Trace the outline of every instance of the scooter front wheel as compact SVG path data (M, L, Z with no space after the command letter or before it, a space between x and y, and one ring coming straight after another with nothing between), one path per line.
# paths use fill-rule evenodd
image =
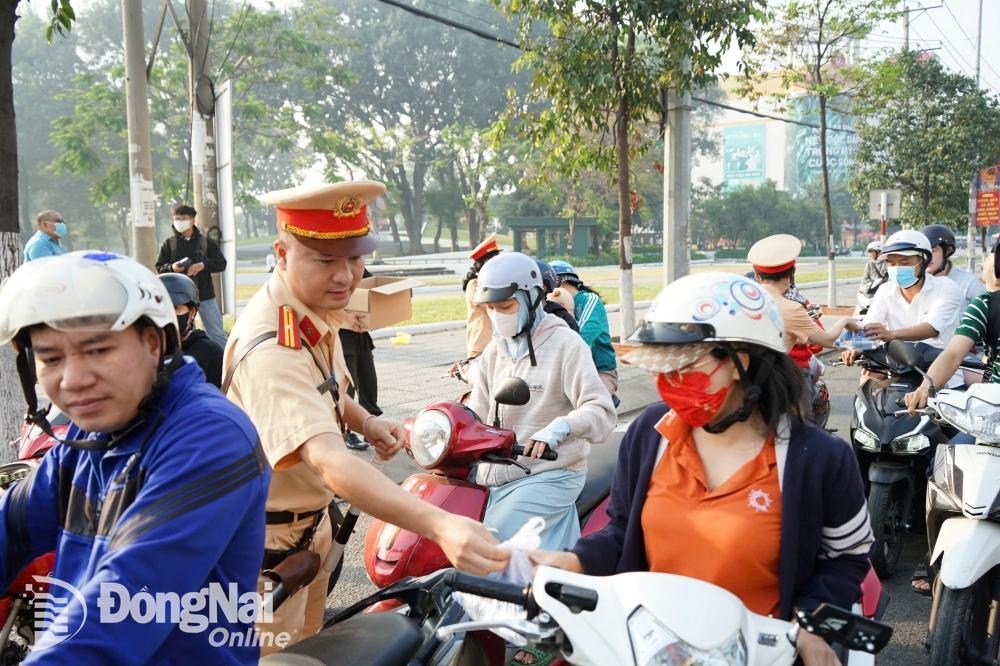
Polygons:
M929 666L954 666L960 664L989 663L998 658L998 600L991 594L990 575L988 574L968 588L954 589L940 586L941 592L935 623L929 638Z
M897 484L871 483L868 502L872 529L875 542L875 546L872 557L872 564L879 578L884 580L890 577L896 572L902 551L905 532L904 515L905 490Z

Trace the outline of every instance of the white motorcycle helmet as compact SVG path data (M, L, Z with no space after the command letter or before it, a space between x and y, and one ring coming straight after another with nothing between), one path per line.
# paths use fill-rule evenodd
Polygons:
M765 354L762 358L763 368L752 379L736 352L753 345L786 356L783 319L776 303L755 281L737 274L713 272L686 276L667 285L657 296L643 321L627 341L640 345L623 356L623 361L656 373L668 373L690 364L710 350L720 358L728 357L737 369L743 389L743 404L718 422L704 427L708 432L723 433L731 424L749 419L761 394L757 380L768 374L777 356Z
M80 251L44 258L22 265L0 285L0 345L13 342L17 356L17 367L28 407L27 420L39 426L50 436L55 437L46 419L47 409L38 410L34 364L30 356L31 341L28 332L32 326L45 325L57 330L77 332L123 331L144 317L165 332L165 344L161 356L172 353L174 358L167 368L159 373L150 396L165 384L174 370L181 365L179 332L172 302L165 287L155 274L132 259L117 254L97 251ZM107 443L95 443L89 440L66 443L88 448L106 447Z
M479 271L476 289L472 300L477 305L500 302L513 298L520 292L524 296L519 301L522 307L527 306L528 314L525 324L516 335L526 335L531 366L537 365L530 333L537 318L544 315L541 306L546 296L540 269L534 259L522 253L516 252L505 252L493 258Z
M925 267L931 261L932 249L929 239L922 232L915 230L900 230L888 237L880 252L880 258L893 254L907 256L922 256Z

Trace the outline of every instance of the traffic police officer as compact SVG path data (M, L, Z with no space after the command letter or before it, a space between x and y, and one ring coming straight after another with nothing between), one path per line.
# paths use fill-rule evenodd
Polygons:
M344 434L349 429L363 434L383 458L391 457L403 444L404 431L401 424L370 414L347 395L348 378L338 336L346 305L362 277L365 255L374 249L378 239L370 232L366 206L386 191L381 183L359 181L289 188L264 195L260 200L277 208L278 239L274 245L278 266L266 284L252 297L231 332L225 354L223 387L232 401L244 409L258 428L266 455L274 470L267 500L265 568L271 568L291 549L307 547L324 558L331 545L331 530L324 511L335 493L369 514L437 541L454 565L479 574L503 569L508 555L480 523L447 513L405 492L375 468L345 449ZM288 632L293 642L317 632L322 624L329 574L323 568L309 586L296 593L274 612L272 623L258 623L263 654L269 653L269 637Z

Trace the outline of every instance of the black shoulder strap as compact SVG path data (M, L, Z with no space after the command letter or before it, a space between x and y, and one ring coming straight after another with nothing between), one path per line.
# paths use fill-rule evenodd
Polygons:
M240 362L255 348L264 342L277 337L277 331L268 331L259 335L242 348L233 361L227 369L221 387L222 393L227 394L236 369Z
M202 260L206 259L208 252L208 239L206 234L199 232L199 250Z
M1000 291L993 291L985 301L987 308L985 338L984 342L988 352L986 362L987 367L984 376L984 381L988 381L992 373L993 364L996 359L1000 334Z
M176 255L178 247L177 235L171 235L168 239L168 244L170 252L171 261L176 261Z

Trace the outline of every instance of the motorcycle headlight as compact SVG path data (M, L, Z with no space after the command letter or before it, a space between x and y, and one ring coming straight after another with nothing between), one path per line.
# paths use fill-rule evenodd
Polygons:
M891 441L891 446L892 450L897 453L918 453L930 447L930 440L926 435L920 434L897 438Z
M854 431L854 438L860 447L869 450L877 452L881 450L881 446L877 437L872 433L860 427Z
M937 402L937 408L941 416L946 419L959 429L987 443L1000 443L1000 410L994 405L975 397L970 396L964 409L955 406L944 402Z
M417 464L426 469L430 469L439 463L448 451L453 429L451 421L447 414L439 410L430 409L422 412L414 420L410 434L410 449Z
M747 648L741 631L736 632L722 646L708 650L700 650L684 642L654 617L648 609L640 606L631 615L628 620L629 635L635 657L635 663L641 666L686 666L690 664L698 664L702 666L747 666Z

